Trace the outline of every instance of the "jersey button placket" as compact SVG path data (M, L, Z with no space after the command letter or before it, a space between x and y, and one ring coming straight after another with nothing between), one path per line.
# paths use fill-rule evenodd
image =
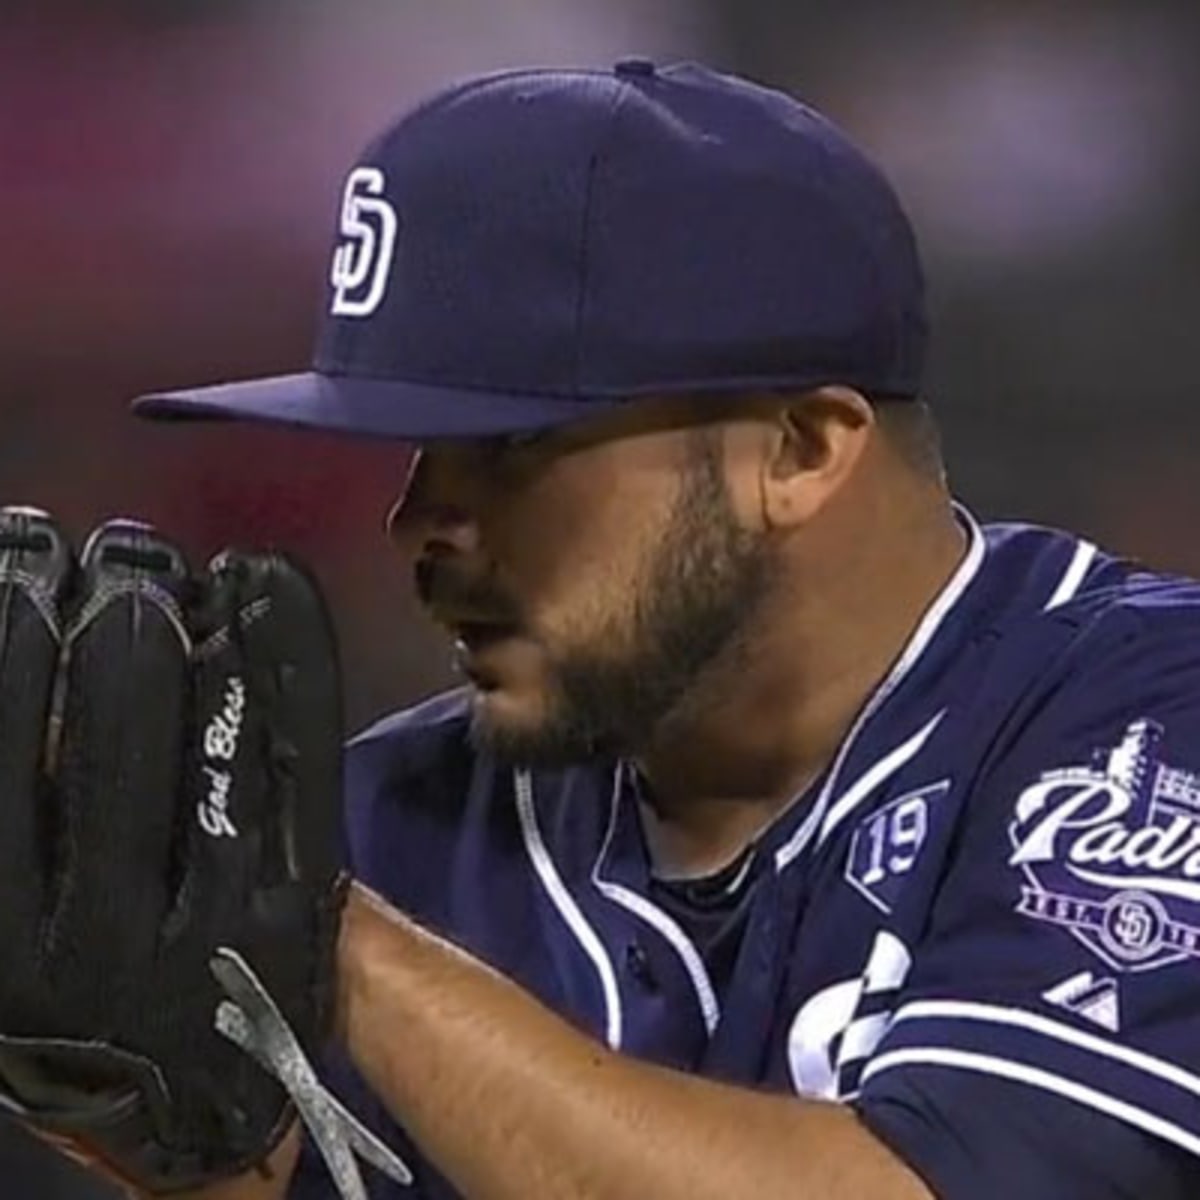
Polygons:
M625 948L625 967L628 974L641 990L652 993L659 992L659 983L653 971L648 954L641 944L635 941L627 944Z

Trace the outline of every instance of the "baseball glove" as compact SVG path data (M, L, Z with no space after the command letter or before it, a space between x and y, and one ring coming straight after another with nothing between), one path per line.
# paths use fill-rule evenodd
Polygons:
M240 1173L263 1160L300 1114L315 1132L345 1196L363 1195L351 1147L401 1179L405 1169L321 1089L309 1064L330 1031L335 943L345 890L340 809L342 728L336 644L319 590L299 566L280 554L225 554L194 576L177 548L146 525L116 520L95 530L78 560L54 520L34 509L0 509L0 1108L53 1137L68 1138L141 1192L169 1193Z

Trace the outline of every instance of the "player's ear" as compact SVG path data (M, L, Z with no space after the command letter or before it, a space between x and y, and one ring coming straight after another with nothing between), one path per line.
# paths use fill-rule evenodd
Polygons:
M842 490L861 461L875 423L872 406L859 392L843 386L827 386L786 399L775 411L775 418L769 425L761 475L761 499L764 522L771 528L789 528L808 522Z

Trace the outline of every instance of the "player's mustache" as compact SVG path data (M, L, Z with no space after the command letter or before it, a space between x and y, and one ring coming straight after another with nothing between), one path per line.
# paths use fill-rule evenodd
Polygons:
M519 611L517 605L497 588L490 578L469 575L447 560L436 558L423 558L414 565L414 585L417 596L423 606L437 613L450 613L456 616L515 626L519 621Z

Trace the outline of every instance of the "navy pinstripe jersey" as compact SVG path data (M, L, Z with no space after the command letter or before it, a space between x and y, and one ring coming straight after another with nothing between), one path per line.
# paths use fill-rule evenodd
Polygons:
M512 773L469 749L465 695L450 693L386 719L353 741L348 758L348 825L356 875L408 913L458 942L616 1049L698 1074L855 1105L868 1126L916 1169L936 1195L954 1200L1019 1195L1030 1200L1200 1196L1200 584L1138 570L1065 533L1019 525L976 526L967 514L969 553L853 724L825 772L768 830L756 850L730 968L716 978L676 914L656 902L628 769L603 761L559 772ZM419 1197L454 1195L349 1073L336 1068L334 1082L417 1167ZM304 1167L292 1195L332 1196L318 1168ZM376 1177L369 1185L391 1200L390 1186Z

